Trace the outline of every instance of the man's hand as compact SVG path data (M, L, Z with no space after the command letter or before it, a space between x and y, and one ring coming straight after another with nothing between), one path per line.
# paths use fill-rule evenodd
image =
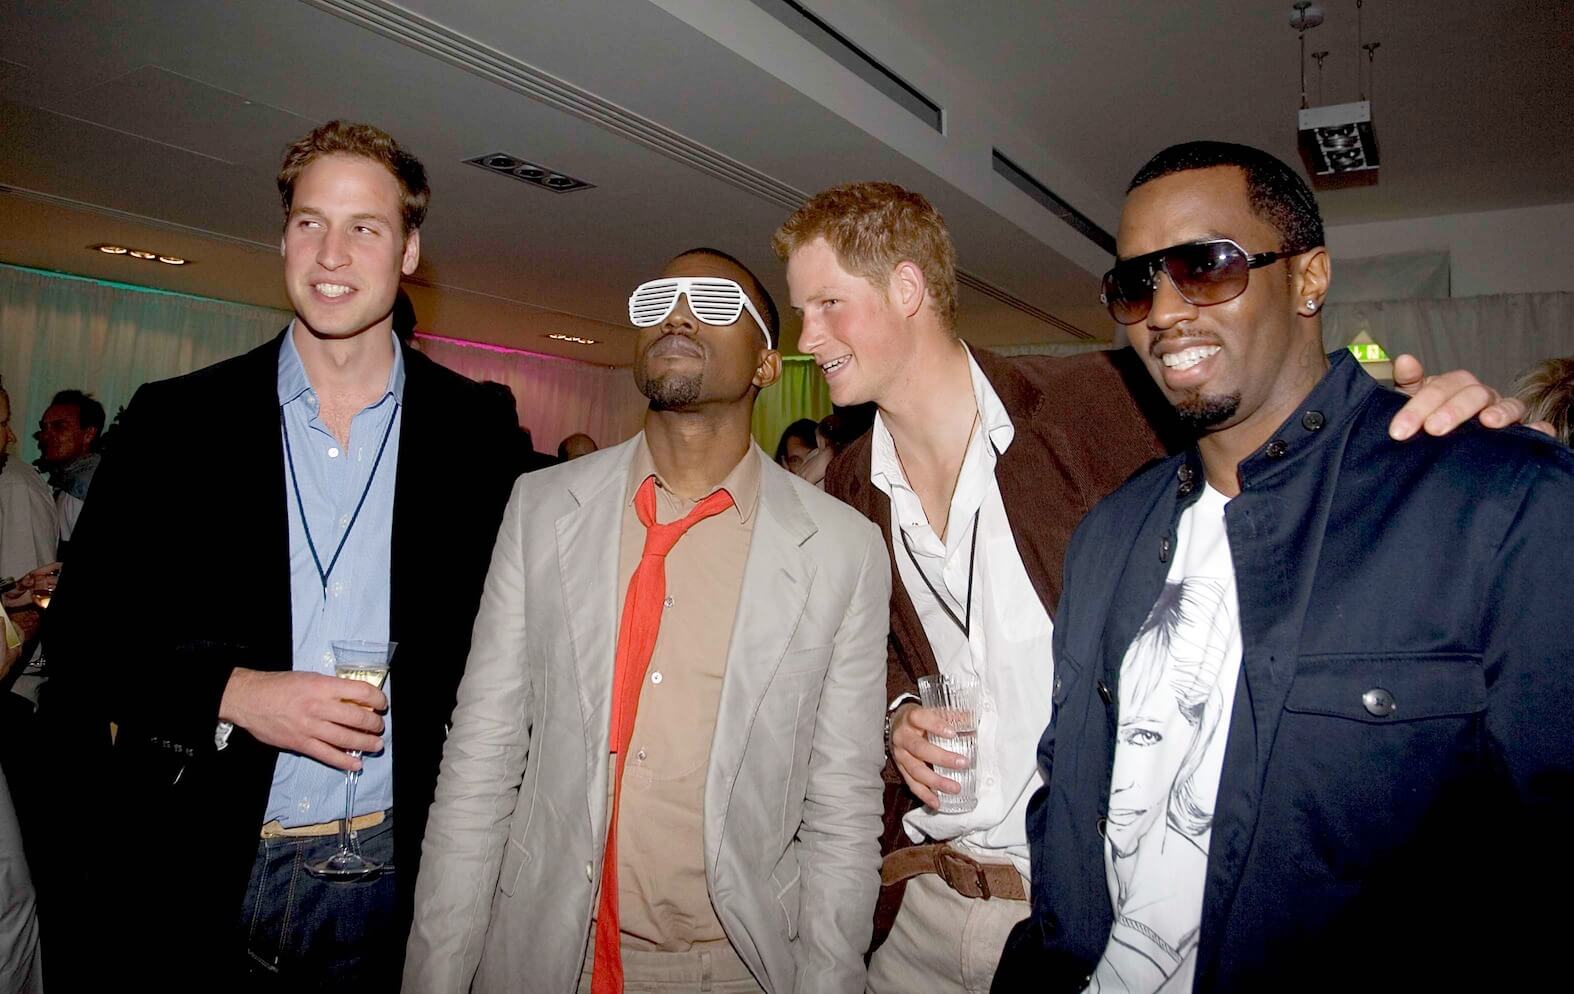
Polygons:
M351 749L371 753L381 751L384 722L378 712L387 709L388 701L382 691L364 682L305 672L269 672L236 668L229 679L221 701L219 718L242 728L258 740L278 748L298 753L341 770L360 770L361 760L348 754Z
M961 770L967 768L967 759L961 755L928 742L927 733L954 738L954 732L944 719L940 710L921 707L915 704L903 704L891 718L891 755L912 793L928 808L937 809L940 803L936 791L953 794L962 792L959 783L935 773L930 764Z
M1487 428L1500 428L1519 423L1527 413L1527 407L1517 399L1503 397L1495 390L1481 383L1473 373L1462 370L1426 377L1420 360L1406 354L1393 359L1394 386L1411 397L1390 423L1390 436L1396 440L1404 441L1424 427L1427 433L1436 436L1446 435L1474 416ZM1551 435L1551 424L1539 422L1530 426Z
M38 567L18 578L16 587L0 597L0 603L8 610L32 606L34 602L34 594L52 594L57 584L62 564L57 561Z

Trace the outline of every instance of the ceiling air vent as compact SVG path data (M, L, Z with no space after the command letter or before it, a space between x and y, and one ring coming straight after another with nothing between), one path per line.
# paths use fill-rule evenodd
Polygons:
M463 160L468 164L558 193L564 193L593 188L593 184L506 153L490 153Z
M751 0L754 4L791 29L817 48L895 102L935 131L944 133L942 109L939 105L865 52L800 3L793 0Z
M1045 185L1019 167L997 149L993 153L993 170L1043 206L1050 212L1111 255L1115 254L1116 242L1114 237L1057 195Z

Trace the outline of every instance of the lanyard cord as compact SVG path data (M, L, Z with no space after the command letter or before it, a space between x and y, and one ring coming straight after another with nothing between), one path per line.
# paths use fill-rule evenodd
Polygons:
M976 559L976 548L981 510L976 510L972 525L973 529L970 546L968 584L963 618L959 619L946 602L915 557L910 540L905 530L899 528L905 549L915 569L946 615L959 629L966 638L970 638L971 609L973 600L974 567Z
M398 416L399 403L395 400L395 408L391 413L368 480L330 562L325 571L312 537L294 464L289 432L285 417L284 405L280 404L280 421L291 479L302 527L315 565L321 580L324 598L326 599L328 580L346 544L374 482L393 427Z

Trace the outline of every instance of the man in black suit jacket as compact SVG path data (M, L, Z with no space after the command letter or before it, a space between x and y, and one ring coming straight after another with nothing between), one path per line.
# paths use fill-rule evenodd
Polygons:
M497 526L517 469L507 458L517 425L478 385L397 344L390 321L400 275L414 272L428 193L421 164L375 127L331 122L290 147L278 181L287 216L281 249L295 320L278 338L254 351L189 375L142 387L127 410L117 446L101 467L50 619L53 684L46 706L64 782L77 785L56 799L59 899L46 908L54 970L90 969L71 946L86 937L94 966L118 976L156 975L167 988L280 982L294 988L389 989L397 986L426 816ZM343 805L328 789L365 749L369 789L379 748L398 760L381 774L381 794L392 806L358 818L395 868L373 882L329 882L301 871L308 856L337 841L322 832ZM368 684L335 679L322 654L329 638L397 641L397 736L382 742L388 697ZM339 594L369 588L372 602L321 630ZM94 929L75 931L84 899L94 900ZM301 796L299 818L278 818L280 799ZM381 474L371 456L382 439ZM332 562L342 538L345 562ZM324 804L305 802L313 787Z

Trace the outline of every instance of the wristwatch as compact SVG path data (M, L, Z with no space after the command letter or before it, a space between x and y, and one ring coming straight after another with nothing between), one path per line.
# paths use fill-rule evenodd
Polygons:
M884 724L884 742L886 754L889 756L891 752L892 721L895 714L904 705L910 703L918 704L922 701L917 695L908 692L899 695L889 705L886 712Z

